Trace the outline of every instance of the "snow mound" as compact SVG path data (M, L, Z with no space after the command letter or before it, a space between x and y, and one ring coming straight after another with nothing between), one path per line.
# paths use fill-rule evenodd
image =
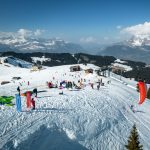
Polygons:
M68 129L64 129L66 128L62 129L65 131L67 136L68 136L69 139L74 140L76 139L76 137L73 131Z

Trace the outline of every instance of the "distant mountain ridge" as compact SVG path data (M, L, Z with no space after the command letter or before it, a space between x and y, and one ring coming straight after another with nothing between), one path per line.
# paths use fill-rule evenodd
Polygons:
M136 35L138 36L134 36L129 40L126 41L129 43L129 45L134 46L150 46L150 36L144 35Z
M148 64L150 64L150 37L145 35L140 36L142 35L135 36L128 40L118 43L106 47L102 50L99 48L94 49L94 47L92 48L83 48L78 44L76 44L59 39L55 38L50 39L40 38L30 36L24 37L26 36L15 36L11 35L4 37L0 37L0 52L4 52L11 51L23 53L32 53L36 52L49 53L69 53L73 54L78 53L85 53L94 54L93 50L95 50L95 52L99 49L99 50L96 55L100 55L113 56L117 58L144 62Z
M24 53L35 52L41 52L58 53L74 53L83 52L84 50L79 44L75 44L70 42L67 42L63 40L55 38L49 39L42 38L28 37L19 37L21 36L16 37L12 36L7 36L9 37L0 37L0 50L1 52L8 51L12 51Z
M136 61L147 62L145 63L150 64L150 38L148 37L144 37L136 36L138 37L133 37L129 40L122 42L114 44L110 46L104 48L103 51L101 51L97 54L102 55L112 56L122 59L126 59Z

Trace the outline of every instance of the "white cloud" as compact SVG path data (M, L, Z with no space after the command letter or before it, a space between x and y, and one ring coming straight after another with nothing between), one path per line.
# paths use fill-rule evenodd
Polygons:
M23 38L30 36L34 35L33 34L32 31L25 29L20 29L17 31L18 35L19 36Z
M96 38L95 38L91 36L87 37L82 37L80 40L80 42L85 43L95 43L97 41Z
M34 33L35 36L39 36L44 32L46 31L44 30L37 29Z
M145 23L132 26L128 27L125 28L121 30L121 33L125 33L135 36L149 36L150 34L150 22L145 22Z
M115 27L118 29L121 29L122 27L123 26L119 25Z
M0 32L0 37L7 37L11 36L15 38L21 38L32 37L36 37L41 35L44 31L45 30L36 29L38 30L33 31L25 29L20 29L16 32Z
M4 37L13 36L15 34L12 32L0 32L0 37Z

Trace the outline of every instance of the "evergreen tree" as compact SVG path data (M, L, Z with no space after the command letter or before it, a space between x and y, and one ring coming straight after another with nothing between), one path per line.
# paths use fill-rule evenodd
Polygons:
M143 150L143 146L141 144L140 146L138 131L137 133L136 125L134 124L130 135L128 140L128 144L126 145L125 146L127 150Z

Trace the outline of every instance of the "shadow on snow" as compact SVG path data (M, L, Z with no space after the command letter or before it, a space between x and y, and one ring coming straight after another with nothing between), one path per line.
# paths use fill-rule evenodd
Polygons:
M72 140L68 138L68 137L64 131L60 131L57 127L49 129L47 128L44 125L40 127L40 129L33 134L29 135L28 139L19 144L15 149L14 146L13 141L10 141L5 144L3 148L5 150L88 150L88 149L79 144L76 140Z

